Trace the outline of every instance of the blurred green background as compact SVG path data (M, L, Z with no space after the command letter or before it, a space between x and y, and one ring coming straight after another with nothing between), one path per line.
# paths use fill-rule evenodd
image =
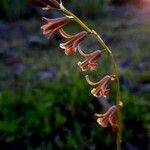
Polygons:
M96 119L93 113L102 113L106 111L104 106L113 105L115 100L115 90L112 85L112 92L108 99L109 105L106 100L102 101L94 98L90 93L91 87L85 82L84 77L87 72L84 73L78 68L77 62L84 59L77 54L72 57L65 56L64 51L59 48L59 42L64 41L58 34L53 40L49 41L43 36L40 30L42 16L53 18L61 15L57 12L45 12L37 8L32 6L25 0L1 0L0 7L0 102L0 150L9 150L65 150L115 150L115 136L112 132L110 127L105 129L101 127L96 123ZM149 95L150 87L150 69L149 71L150 57L149 53L150 47L150 22L149 18L150 14L150 5L143 3L139 0L138 1L132 0L126 1L122 0L65 0L64 5L84 20L89 26L97 31L112 50L117 61L121 84L122 98L124 102L123 115L123 137L122 150L146 150L150 149L150 115L149 111L150 107ZM100 67L97 72L89 72L91 79L97 81L106 74L110 73L110 63L105 55L99 62ZM88 51L99 48L98 43L93 39L89 38L83 43L83 48ZM82 30L74 23L67 26L66 31L76 33Z

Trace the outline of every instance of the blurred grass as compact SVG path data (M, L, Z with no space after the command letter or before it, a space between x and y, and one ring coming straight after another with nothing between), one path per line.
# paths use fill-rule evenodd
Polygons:
M68 7L72 8L76 13L81 14L82 14L82 17L89 17L91 18L99 16L100 14L102 15L106 15L103 11L105 10L102 8L108 4L109 0L93 0L95 1L91 0L85 1L87 0L82 0L82 4L80 1L72 0L73 1L68 0L63 2L66 3L64 4ZM13 3L12 0L1 0L0 6L0 10L1 14L0 16L4 19L8 19L10 20L18 18L23 18L21 17L26 16L28 15L32 12L32 8L28 1L29 0L13 0ZM91 9L96 11L90 11Z
M0 123L0 131L1 135L0 140L8 144L25 138L32 143L27 146L31 149L37 147L40 149L44 148L57 149L96 149L101 146L106 149L109 149L111 144L115 150L115 138L113 134L111 134L111 129L104 129L98 126L93 115L95 109L102 112L101 107L91 95L90 92L90 88L84 80L83 82L83 75L77 67L76 63L77 61L77 57L73 57L69 58L61 54L61 50L58 54L54 49L48 52L49 55L45 55L45 57L51 56L48 62L43 56L39 63L36 63L36 70L41 69L46 66L49 67L54 66L57 70L57 76L52 81L46 80L32 82L32 74L36 71L28 69L19 80L19 85L13 88L3 88L0 93L0 114L1 118ZM123 144L133 141L134 143L135 135L142 134L146 140L149 137L146 133L148 129L148 122L150 121L149 110L147 102L142 95L142 93L130 94L128 88L122 92L122 98L124 102L123 117L124 123L123 140ZM125 75L132 81L135 75L131 71L131 76ZM33 139L39 142L33 146ZM110 100L111 102L114 95L111 95ZM104 72L102 68L100 72ZM134 86L133 82L130 86ZM132 128L134 124L136 127Z
M5 17L9 19L21 18L23 16L27 14L29 14L31 8L30 8L28 3L27 0L20 0L22 1L18 0L1 0L0 6L0 10L1 14L0 16L3 18L5 18Z

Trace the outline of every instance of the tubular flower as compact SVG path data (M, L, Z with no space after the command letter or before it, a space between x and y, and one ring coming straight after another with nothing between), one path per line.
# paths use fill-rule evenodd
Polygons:
M64 16L66 17L55 18L57 19L51 19L43 17L43 20L47 23L42 26L41 27L42 30L44 35L48 35L48 39L54 38L53 37L56 32L57 32L67 24L71 21L71 18Z
M52 9L60 9L60 3L56 0L29 0L30 3L39 7L41 7L45 10Z
M118 126L117 113L118 109L116 105L115 105L111 107L110 107L106 113L102 114L95 114L95 115L97 118L97 123L103 127L106 127L110 124L112 126L112 130L115 132L119 131L118 130Z
M74 35L70 35L66 33L62 30L60 30L60 34L64 37L70 39L68 42L64 43L60 43L60 48L65 49L65 54L68 55L72 55L74 51L75 52L76 52L79 44L84 40L87 34L87 32L85 31L80 32Z
M80 62L79 60L78 65L81 69L83 71L87 71L85 70L90 69L91 71L96 70L97 66L97 63L94 63L100 58L101 54L101 51L99 50L93 52L89 54L86 54L82 51L80 46L78 46L78 49L79 53L83 56L88 58L86 59L82 62Z
M99 81L95 83L91 81L90 80L87 74L85 77L87 82L89 82L87 83L93 86L97 86L97 87L92 89L91 92L95 97L105 96L103 97L105 97L109 94L110 90L111 89L107 89L108 86L110 82L111 81L115 80L115 76L113 75L109 76L111 75L107 75Z

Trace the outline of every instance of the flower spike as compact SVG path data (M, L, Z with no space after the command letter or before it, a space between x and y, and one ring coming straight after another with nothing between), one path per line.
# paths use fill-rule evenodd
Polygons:
M99 50L93 52L89 54L86 54L82 51L80 46L78 46L78 49L79 53L83 56L88 58L86 59L82 62L80 62L79 60L78 65L81 69L83 71L87 71L85 70L90 69L91 71L96 70L97 66L97 63L94 63L100 58L101 54L101 51Z
M62 35L62 36L71 39L67 42L65 43L60 43L60 48L65 49L65 54L68 55L72 55L74 51L75 52L76 52L79 44L84 40L87 34L87 32L85 31L80 32L72 36L67 34L63 31L63 32L64 33L60 32Z
M117 114L118 108L115 104L114 106L110 107L106 113L102 114L95 114L95 115L97 118L97 123L103 127L106 127L110 124L112 126L112 130L115 132L119 131L118 130L118 125Z
M48 35L48 39L54 38L53 37L56 32L57 32L67 24L71 21L71 19L65 16L66 17L55 18L57 19L51 19L44 17L43 16L43 20L47 23L42 26L41 27L42 30L44 35Z
M39 7L40 7L45 10L54 9L60 9L60 3L56 0L29 0L30 3Z
M93 86L93 88L90 92L96 97L100 97L104 98L108 95L110 91L109 86L111 82L111 81L116 80L116 105L112 106L108 109L106 113L102 114L95 114L97 121L97 123L103 127L108 127L106 126L111 125L113 131L117 132L117 149L121 149L121 141L122 135L121 122L122 124L121 117L121 113L120 108L123 107L123 103L120 101L121 97L119 78L117 71L117 66L113 55L111 51L107 45L105 43L101 37L96 31L91 29L79 18L74 14L65 8L62 3L62 0L29 0L30 3L37 6L42 8L44 10L58 10L64 14L66 16L53 19L51 19L43 17L45 24L41 26L41 27L43 34L48 36L48 39L51 39L55 34L55 33L59 32L61 36L67 39L68 39L68 41L64 43L60 43L60 48L64 49L66 55L72 55L73 53L78 51L81 56L85 57L85 60L81 61L78 62L78 65L82 71L86 71L87 69L92 70L90 71L96 70L97 66L98 66L97 61L101 56L103 51L107 51L107 52L110 57L112 65L112 70L114 75L107 75L103 77L100 81L96 82L94 82L90 80L88 75L84 76L86 80L89 85ZM81 49L80 45L87 36L87 34L89 34L94 37L101 46L102 46L103 50L97 50L91 53L86 53ZM72 20L79 24L84 30L84 31L78 33L73 35L68 34L63 30L64 26L68 24Z
M97 86L97 87L92 89L91 92L95 97L99 97L104 96L105 97L109 94L110 90L111 89L107 89L108 86L110 82L111 81L115 80L115 76L113 75L109 76L111 75L107 75L99 81L95 83L90 80L87 74L85 77L87 82L92 86Z

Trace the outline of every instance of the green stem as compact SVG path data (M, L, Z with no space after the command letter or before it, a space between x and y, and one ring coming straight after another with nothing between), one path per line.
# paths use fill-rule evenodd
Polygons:
M119 77L117 70L117 67L116 62L113 55L111 51L102 39L98 34L98 33L93 30L92 30L87 26L75 15L71 12L65 8L63 6L62 10L64 13L65 14L74 18L72 19L79 24L82 28L95 37L101 46L105 49L106 49L111 60L112 64L112 69L113 73L116 77L116 104L118 107L118 118L119 128L119 132L117 134L117 141L116 139L117 146L117 150L120 150L121 148L122 133L122 129L121 114L120 106L121 96L120 88Z

